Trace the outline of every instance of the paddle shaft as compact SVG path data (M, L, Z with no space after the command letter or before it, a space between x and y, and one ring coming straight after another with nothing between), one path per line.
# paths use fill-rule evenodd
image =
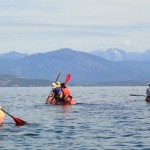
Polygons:
M145 96L146 98L146 95L138 94L128 94L131 96Z
M58 80L59 76L60 76L61 72L60 72L57 77L55 81L55 84Z
M7 112L1 108L1 110L11 117L14 118L14 117Z

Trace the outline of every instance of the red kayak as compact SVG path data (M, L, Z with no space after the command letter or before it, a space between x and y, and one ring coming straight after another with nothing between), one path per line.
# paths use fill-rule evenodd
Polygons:
M145 99L146 102L150 102L150 97L148 98Z
M48 103L52 105L72 105L76 104L72 96L70 95L69 94L66 98L66 101L59 101L55 100L53 96L51 94L48 98Z

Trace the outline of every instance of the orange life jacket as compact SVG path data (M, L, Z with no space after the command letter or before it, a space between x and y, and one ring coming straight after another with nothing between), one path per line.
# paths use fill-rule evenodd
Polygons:
M70 95L71 94L69 88L65 87L67 88L62 88L63 95L65 98L66 95Z

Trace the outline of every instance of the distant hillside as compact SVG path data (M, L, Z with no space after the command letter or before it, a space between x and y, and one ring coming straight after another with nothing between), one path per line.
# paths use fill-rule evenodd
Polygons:
M65 77L70 72L72 76L69 84L87 85L92 84L90 85L98 84L104 82L112 82L137 81L146 81L150 79L150 68L149 61L110 61L98 56L92 54L74 50L65 48L63 49L57 50L45 53L40 53L26 56L21 59L0 59L0 74L8 74L26 78L31 79L36 79L51 80L55 79L58 73L62 72L59 80L64 83Z
M11 52L3 54L0 55L0 58L4 58L13 59L19 59L23 58L27 56L27 54L20 53L13 51L11 51Z
M47 80L33 79L27 79L19 77L18 77L11 75L0 75L0 87L13 87L11 86L16 87L29 87L44 86L51 86L51 83L53 83Z
M11 75L0 75L0 87L35 87L50 86L51 88L51 83L55 81L53 79L53 81L38 79L29 79L15 76ZM81 83L83 84L78 83L70 84L70 81L69 84L71 86L79 86L77 85L82 86L80 85L85 86L134 86L132 85L137 86L143 86L148 85L146 84L150 81L146 80L148 81L144 80L146 81L139 81L132 80L128 81L113 81L109 82L107 81L103 82L91 83L87 84L89 83Z

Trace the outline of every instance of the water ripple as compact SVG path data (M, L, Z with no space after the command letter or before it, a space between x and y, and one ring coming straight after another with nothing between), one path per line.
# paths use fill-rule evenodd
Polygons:
M7 116L4 123L0 128L0 149L6 150L35 149L39 150L56 149L66 149L70 150L74 149L85 150L95 150L99 149L106 150L112 149L119 150L126 150L130 149L137 150L146 150L150 149L149 138L150 140L150 104L145 102L142 97L133 97L129 96L129 93L140 93L145 92L145 87L133 87L71 87L72 93L77 104L70 106L53 106L45 104L46 99L49 92L49 88L43 87L35 88L37 87L25 88L1 88L0 93L1 99L1 103L6 110L11 114L16 116L32 124L16 127L15 123L11 117Z

